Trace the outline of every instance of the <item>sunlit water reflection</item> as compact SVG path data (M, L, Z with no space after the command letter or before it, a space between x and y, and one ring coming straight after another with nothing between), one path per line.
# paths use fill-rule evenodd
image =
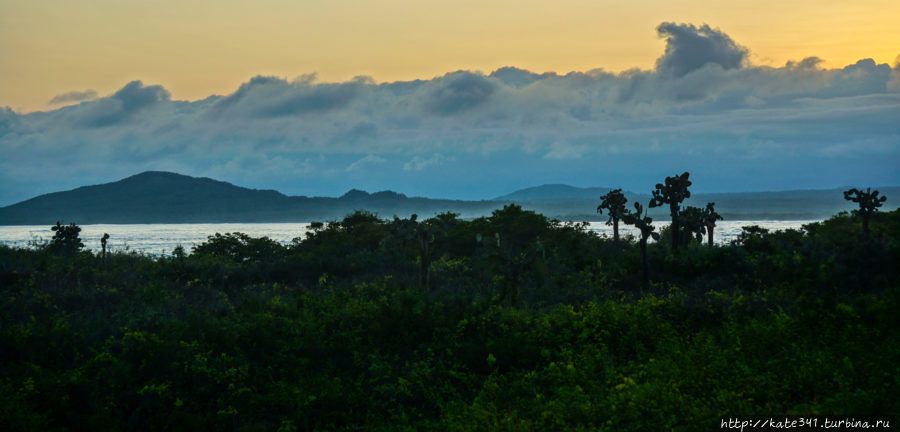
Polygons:
M308 228L307 223L230 223L228 224L111 224L81 225L80 237L87 248L94 251L100 251L100 239L105 232L109 234L108 248L113 251L135 251L141 253L156 255L169 255L175 247L180 245L188 251L193 247L206 241L208 236L218 233L241 232L254 237L261 237L265 236L284 244L290 243L294 238L303 237ZM715 229L714 238L717 244L729 242L739 235L743 226L756 225L770 230L799 229L804 225L815 221L811 220L799 221L720 221ZM20 247L26 247L48 241L54 235L48 225L39 226L0 226L0 243ZM612 236L613 228L602 222L591 222L588 229L608 238ZM631 234L636 236L640 233L632 227L620 224L620 235ZM654 222L658 230L667 225L667 221Z

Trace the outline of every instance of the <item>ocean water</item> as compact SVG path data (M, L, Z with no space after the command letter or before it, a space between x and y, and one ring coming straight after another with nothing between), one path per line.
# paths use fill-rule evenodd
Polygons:
M86 248L97 252L101 249L100 240L104 233L110 234L107 246L112 251L136 252L154 255L169 255L176 246L183 246L187 252L193 247L206 241L208 237L218 233L242 232L253 237L267 237L284 244L290 243L296 237L304 238L308 228L308 223L229 223L227 224L113 224L79 225L82 229L80 236ZM753 220L743 221L720 221L715 228L714 237L715 242L720 244L729 242L737 237L744 226L757 225L770 230L799 229L804 225L817 220L787 221ZM49 225L32 226L0 226L0 243L17 247L28 247L48 241L54 236ZM612 237L613 228L602 222L591 222L588 228L602 236ZM620 224L620 235L639 235L639 231L629 226ZM669 223L660 221L654 223L658 230Z

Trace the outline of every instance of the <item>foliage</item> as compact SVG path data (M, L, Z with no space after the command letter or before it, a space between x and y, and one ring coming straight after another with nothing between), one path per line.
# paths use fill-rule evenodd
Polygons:
M900 316L900 211L873 214L870 241L858 242L859 222L845 214L795 230L772 232L749 226L735 243L719 247L688 247L673 255L662 242L646 243L655 233L640 204L627 222L643 228L641 238L616 242L598 237L579 224L564 224L512 205L470 222L451 214L385 221L363 211L323 225L288 246L238 233L214 235L191 252L163 258L114 251L104 259L89 252L63 256L48 249L0 248L0 430L705 430L718 428L720 417L782 415L894 415L899 412ZM428 241L430 289L421 290L418 271L422 262L418 230L408 236L392 224L440 226ZM647 262L652 281L642 293L642 263Z
M63 225L58 220L56 225L50 228L54 234L48 246L50 251L57 254L64 255L72 255L80 251L84 246L79 237L80 230L82 229L72 222L68 225Z

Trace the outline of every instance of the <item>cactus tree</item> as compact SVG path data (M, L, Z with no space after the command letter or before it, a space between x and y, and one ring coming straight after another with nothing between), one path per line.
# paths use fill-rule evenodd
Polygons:
M717 220L723 220L723 217L715 211L715 202L709 202L703 211L703 221L707 231L708 245L712 248L714 244L713 239L713 235Z
M56 225L51 227L54 234L49 244L49 249L55 253L62 255L73 255L80 251L84 246L79 236L82 229L72 222L68 225L63 225L58 220Z
M101 255L104 260L106 257L107 246L107 242L110 237L108 233L104 233L104 234L101 239L102 255Z
M667 177L664 184L656 184L656 188L652 192L652 198L649 204L651 208L668 204L672 221L672 245L673 251L677 251L679 243L680 229L679 219L680 205L685 199L691 196L690 192L688 188L692 183L689 179L689 172L684 172L683 174L671 177Z
M872 191L869 187L865 192L855 188L844 191L844 199L858 203L860 209L852 211L854 214L861 217L863 230L866 237L869 237L869 219L886 200L885 196L879 197L879 190Z
M642 253L643 271L643 288L646 290L649 284L647 255L647 240L652 237L655 240L659 240L659 234L655 232L655 228L652 224L652 218L648 217L645 212L643 218L641 214L643 210L641 203L634 202L635 212L626 215L623 219L624 223L633 225L640 230L641 236L639 241Z
M680 244L687 245L690 243L692 237L696 238L698 243L702 243L702 238L706 231L704 210L693 206L688 206L679 213L678 219L681 230L681 235L679 239Z
M607 209L609 215L609 219L605 224L613 226L614 241L619 241L619 236L618 225L620 220L627 216L628 212L625 206L627 199L623 194L621 189L615 189L609 191L607 194L601 197L601 203L597 208L597 212L601 214L603 209Z

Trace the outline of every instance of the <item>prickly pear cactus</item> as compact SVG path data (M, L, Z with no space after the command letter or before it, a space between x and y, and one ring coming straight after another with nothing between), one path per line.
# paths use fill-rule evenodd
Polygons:
M854 214L861 217L864 234L867 238L869 235L869 219L886 200L886 196L879 196L879 190L872 191L870 187L864 192L859 189L853 188L844 192L844 199L858 203L859 209L853 211Z

